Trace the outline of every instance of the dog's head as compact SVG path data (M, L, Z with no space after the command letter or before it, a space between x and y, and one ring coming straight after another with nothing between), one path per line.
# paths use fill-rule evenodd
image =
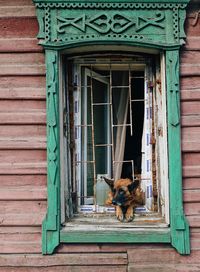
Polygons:
M127 206L128 206L136 200L137 196L136 191L139 185L139 180L135 180L133 181L129 179L120 179L116 181L110 179L104 178L104 179L111 189L111 191L109 194L109 198L107 202L108 205Z

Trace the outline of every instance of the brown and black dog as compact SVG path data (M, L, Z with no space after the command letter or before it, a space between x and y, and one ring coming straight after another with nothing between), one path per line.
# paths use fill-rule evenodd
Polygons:
M107 205L112 205L116 206L116 215L118 220L122 222L123 221L130 222L133 220L134 216L134 209L139 205L144 205L144 193L139 186L139 179L137 179L133 181L132 180L127 178L125 179L120 179L116 181L108 179L104 177L104 179L111 189L111 192L109 192L107 201L106 202Z

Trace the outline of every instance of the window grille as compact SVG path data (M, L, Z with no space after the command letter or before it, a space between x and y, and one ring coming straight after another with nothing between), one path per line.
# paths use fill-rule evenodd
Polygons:
M138 212L155 212L159 211L158 198L158 190L157 159L155 155L156 150L155 145L155 129L156 131L155 118L156 112L154 107L155 99L153 92L153 75L149 65L150 61L138 61L109 58L105 60L97 59L82 60L70 62L68 70L72 74L67 78L71 78L72 87L70 96L71 116L70 122L73 133L71 139L75 139L71 145L73 173L72 178L72 182L73 192L76 192L76 202L79 212L99 213L110 212L114 212L114 208L106 207L104 203L110 190L108 186L103 180L103 176L114 179L123 178L139 178L141 181L141 187L145 191L146 199L145 206L137 209ZM132 158L126 153L126 149L132 150ZM128 137L131 144L128 147L126 142ZM137 139L135 143L129 139Z

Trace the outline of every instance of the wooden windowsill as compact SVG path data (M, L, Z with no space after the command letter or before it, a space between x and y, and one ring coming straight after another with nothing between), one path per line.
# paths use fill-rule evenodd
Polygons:
M81 215L79 214L69 221L64 224L60 232L60 236L61 242L70 243L134 243L146 243L150 242L157 243L163 242L164 243L170 243L170 228L159 215L155 214L150 216L151 215L136 215L133 221L128 223L120 222L117 220L115 215L91 214L87 215Z
M132 222L119 222L114 214L101 214L95 213L93 214L78 214L74 216L74 217L64 224L64 226L68 231L71 230L85 230L83 229L92 230L102 230L115 229L125 230L133 228L164 228L168 227L168 223L167 225L164 220L160 215L156 213L144 214L135 214L135 216Z

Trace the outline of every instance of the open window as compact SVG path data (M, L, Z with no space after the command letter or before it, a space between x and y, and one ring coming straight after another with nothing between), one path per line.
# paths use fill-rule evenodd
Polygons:
M63 223L67 226L78 225L87 228L87 224L93 225L94 229L101 224L103 228L110 223L119 225L115 216L115 207L106 205L106 202L110 189L102 177L116 180L120 178L139 179L141 188L145 194L145 205L136 207L135 218L130 225L137 227L139 225L145 227L154 226L167 227L169 223L169 209L168 186L168 173L167 140L165 81L163 69L164 65L164 57L159 55L132 55L114 54L102 57L95 55L91 57L73 57L65 59L66 66L65 81L65 99L66 125L65 141L67 154L63 154L65 161L70 162L70 174L65 180L68 198L65 204L66 210L63 216ZM121 227L125 227L122 222Z

